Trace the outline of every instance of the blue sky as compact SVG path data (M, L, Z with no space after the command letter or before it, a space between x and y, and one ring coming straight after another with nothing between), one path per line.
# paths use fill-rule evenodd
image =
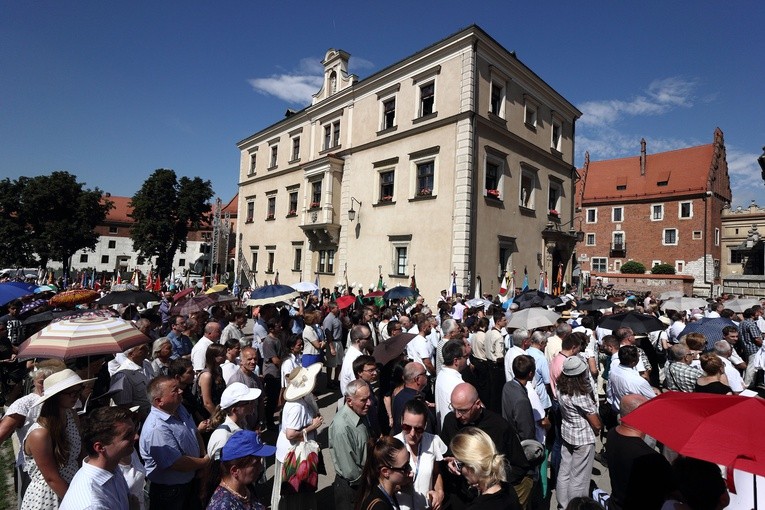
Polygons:
M88 185L119 195L132 196L155 168L173 168L178 174L211 179L216 193L226 203L237 191L239 155L235 143L282 118L286 108L302 109L320 86L321 60L328 48L341 48L351 54L350 70L362 79L471 24L478 24L584 113L577 124L576 165L581 166L586 149L593 160L636 155L645 136L649 153L712 142L715 126L724 130L735 205L748 205L752 198L765 207L765 193L756 160L765 144L765 72L762 30L765 2L753 1L531 2L504 1L374 2L141 1L125 2L0 0L0 178L43 174L66 169Z

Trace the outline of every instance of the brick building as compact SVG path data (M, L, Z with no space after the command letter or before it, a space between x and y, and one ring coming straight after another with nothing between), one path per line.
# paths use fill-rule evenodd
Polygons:
M634 259L649 268L661 263L673 264L677 273L694 276L694 291L700 295L713 295L719 291L720 279L722 209L732 201L723 134L717 127L711 144L654 154L647 154L645 140L641 140L640 156L593 162L586 155L584 166L578 170L581 178L577 185L576 204L585 238L578 248L578 261L583 273L619 273L623 263Z

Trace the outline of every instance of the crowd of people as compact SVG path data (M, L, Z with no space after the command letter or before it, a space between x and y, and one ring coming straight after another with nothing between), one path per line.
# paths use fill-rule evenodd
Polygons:
M663 391L735 394L762 384L764 319L759 304L738 315L725 307L726 295L710 302L706 309L661 311L652 295L627 299L605 311L578 311L575 298L562 301L558 323L531 330L507 327L518 305L504 306L499 296L474 308L444 290L431 306L423 296L381 304L360 299L342 310L332 295L308 295L282 303L250 306L246 301L231 301L185 315L173 314L173 291L167 291L155 307L120 310L148 337L146 342L113 356L19 362L14 354L22 341L35 331L20 318L23 301L12 301L0 321L4 371L10 383L29 389L11 400L0 424L0 441L15 433L20 445L16 469L19 505L23 510L105 508L118 509L314 509L318 506L316 477L330 474L334 505L338 510L547 509L552 493L559 508L596 509L725 508L728 494L718 466L677 455L619 420ZM600 326L604 316L630 309L657 317L667 327L641 336L625 326L610 331ZM680 336L687 324L704 317L726 317L733 321L714 342L697 333ZM609 470L611 494L592 489L595 460ZM318 443L315 461L299 465L294 475L294 460ZM330 420L321 414L327 405L338 409Z

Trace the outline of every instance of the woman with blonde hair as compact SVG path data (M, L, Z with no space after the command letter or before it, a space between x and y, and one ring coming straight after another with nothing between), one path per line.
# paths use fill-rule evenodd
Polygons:
M480 494L467 508L467 510L491 510L522 509L515 491L507 481L506 475L505 456L498 454L494 443L488 434L475 427L465 427L451 441L450 447L454 460L450 468L463 476L471 486L476 488Z

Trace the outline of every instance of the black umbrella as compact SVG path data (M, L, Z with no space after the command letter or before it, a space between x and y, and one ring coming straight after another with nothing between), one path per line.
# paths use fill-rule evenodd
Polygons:
M606 309L615 307L617 305L613 302L605 299L597 298L592 298L594 299L584 300L579 302L576 308L579 310L593 311Z
M98 304L105 305L122 304L145 303L151 301L159 301L160 299L157 295L151 292L138 290L123 290L121 291L113 291L96 301Z
M391 300L407 298L415 296L414 290L409 287L399 285L387 290L383 296L384 301Z
M536 307L554 307L561 304L562 300L544 292L537 290L528 290L515 298L514 303L518 304L520 310L521 309Z
M384 365L401 355L410 341L418 335L407 333L400 333L377 345L374 350L373 355L376 361Z
M629 327L636 335L647 334L653 331L663 330L668 327L655 316L632 311L604 316L599 325L601 328L608 329L613 331L623 327Z

